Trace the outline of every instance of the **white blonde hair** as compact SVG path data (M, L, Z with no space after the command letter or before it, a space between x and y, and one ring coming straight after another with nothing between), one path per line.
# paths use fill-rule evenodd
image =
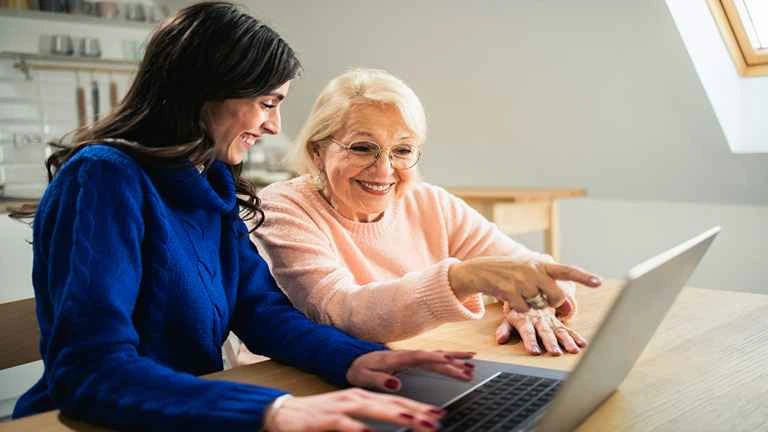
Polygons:
M289 167L299 174L308 174L318 188L322 188L323 175L313 161L313 153L318 152L317 144L328 138L342 127L346 113L353 103L366 102L388 104L395 106L399 111L406 125L416 137L416 144L422 145L426 138L426 119L423 107L417 95L404 82L383 70L362 68L355 68L331 80L320 93L313 106L311 113L297 136L287 160Z

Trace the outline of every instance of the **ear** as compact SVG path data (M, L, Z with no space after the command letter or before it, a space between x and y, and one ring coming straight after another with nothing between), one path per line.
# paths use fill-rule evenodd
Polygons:
M200 121L201 121L207 126L205 127L209 127L210 121L210 102L205 102L202 106L200 110Z
M324 168L325 150L322 146L320 146L315 143L312 147L311 154L312 160L314 165L320 172L324 172Z

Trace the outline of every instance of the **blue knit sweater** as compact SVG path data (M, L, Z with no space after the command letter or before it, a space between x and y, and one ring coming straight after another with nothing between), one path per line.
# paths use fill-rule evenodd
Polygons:
M62 167L42 198L33 226L33 278L41 336L40 348L45 367L43 376L16 404L14 418L59 408L67 416L122 429L193 430L257 430L262 425L264 408L283 391L232 382L204 380L195 376L222 370L221 345L232 329L253 351L321 376L335 385L346 385L346 371L356 356L385 347L350 337L335 328L314 323L293 307L274 282L265 263L250 242L246 226L238 216L233 181L227 165L217 161L203 176L190 164L182 168L145 169L122 151L98 144L82 150Z

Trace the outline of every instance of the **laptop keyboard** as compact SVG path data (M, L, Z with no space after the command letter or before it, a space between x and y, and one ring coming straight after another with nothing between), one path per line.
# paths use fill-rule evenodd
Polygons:
M550 402L561 384L560 380L543 378L502 372L486 382L445 407L447 413L441 420L441 431L510 431L522 425Z

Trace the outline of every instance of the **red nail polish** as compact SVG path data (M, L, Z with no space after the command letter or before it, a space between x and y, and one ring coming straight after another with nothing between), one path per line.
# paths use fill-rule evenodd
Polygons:
M389 379L385 382L385 386L390 389L394 390L398 388L398 381L394 379Z
M415 416L408 413L400 413L399 416L407 419L411 420L415 418Z
M430 413L441 415L443 415L447 412L443 409L435 408L429 410Z
M418 423L423 426L431 429L435 429L436 427L437 426L433 423L426 420L422 420Z
M464 365L466 368L474 369L475 367L475 365L471 363L465 362Z
M365 428L361 431L364 432L374 432L374 431L368 428Z
M455 358L452 356L448 355L444 355L444 358L449 361L453 361Z

